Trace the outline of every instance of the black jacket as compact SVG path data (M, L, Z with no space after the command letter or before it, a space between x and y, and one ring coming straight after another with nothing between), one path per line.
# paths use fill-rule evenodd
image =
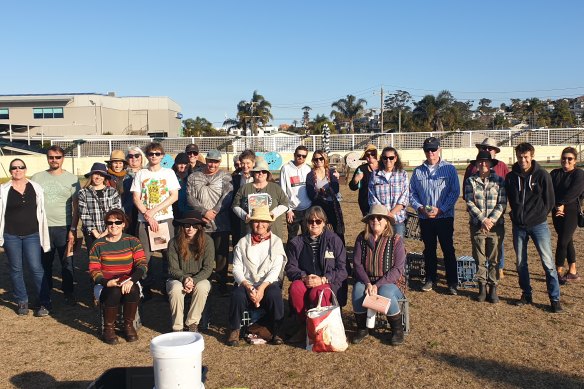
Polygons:
M505 181L508 200L511 208L510 215L513 224L522 227L532 227L547 221L547 215L552 209L555 203L554 191L551 176L545 169L541 168L535 160L532 160L532 167L529 172L523 173L517 162L514 164L511 171L507 176Z

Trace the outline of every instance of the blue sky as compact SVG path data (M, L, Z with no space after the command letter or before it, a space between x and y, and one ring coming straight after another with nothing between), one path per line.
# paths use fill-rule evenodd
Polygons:
M312 114L330 114L332 102L351 93L366 99L369 107L380 107L379 89L383 86L385 94L399 88L409 91L415 99L447 89L458 99L478 101L482 97L491 98L495 106L514 97L558 98L584 95L583 58L581 31L584 3L580 1L416 1L221 1L200 3L192 1L103 1L97 2L70 2L12 1L2 6L2 59L0 63L0 94L89 92L106 93L113 90L119 96L169 96L181 105L184 117L203 116L219 127L225 117L234 117L236 104L258 90L273 106L274 123L278 124L301 119L303 105L312 106Z

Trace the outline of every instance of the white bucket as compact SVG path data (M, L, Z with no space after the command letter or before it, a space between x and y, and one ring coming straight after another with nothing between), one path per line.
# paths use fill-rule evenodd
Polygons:
M179 388L187 388L198 389L203 387L201 382L202 364L202 352L204 349L204 340L201 334L193 332L176 332L160 335L152 339L150 347L151 353L153 357L154 376L156 389Z

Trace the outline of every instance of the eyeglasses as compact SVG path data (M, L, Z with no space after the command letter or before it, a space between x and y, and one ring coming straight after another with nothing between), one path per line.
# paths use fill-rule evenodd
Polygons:
M59 160L63 158L63 156L61 155L57 155L59 156L48 156L48 159L51 160Z
M322 219L310 219L312 220L308 220L308 224L311 225L320 225L324 222L323 221Z
M572 157L563 157L560 159L568 161L572 161L575 159Z
M317 161L321 161L321 162L325 160L325 158L323 157L313 157L313 159L312 160L316 162Z
M185 153L188 155L191 156L198 156L199 153L194 151L189 151Z
M484 146L480 148L482 149L480 150L485 151L490 151L488 152L495 150L495 151L497 150L493 147L488 146Z
M369 218L369 222L370 221L376 220L380 222L380 221L385 218L383 216L375 215L376 216L372 216Z
M123 224L124 222L119 220L111 221L107 220L109 221L106 221L105 223L107 226L118 225L118 226Z
M162 152L150 152L146 154L148 155L146 156L153 157L151 156L156 156L158 157L162 155Z
M303 154L295 154L296 158L299 158L306 159L307 155Z
M128 153L127 158L132 159L132 158L136 159L141 157L141 154L137 153L138 154L129 154Z
M182 224L182 225L185 229L188 228L196 228L197 225L196 224L184 223L186 224Z
M11 166L10 169L11 171L16 170L25 170L26 168L26 166Z
M397 157L395 156L391 155L393 156L384 156L383 155L382 160L386 161L387 160L392 160L392 161Z
M434 153L437 152L438 148L427 148L423 150L425 151L423 152L430 152Z

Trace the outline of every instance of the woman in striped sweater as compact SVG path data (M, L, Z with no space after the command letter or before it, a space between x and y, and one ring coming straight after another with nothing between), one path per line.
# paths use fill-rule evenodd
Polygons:
M104 310L104 319L103 340L109 344L116 344L118 340L115 333L114 326L120 303L123 303L124 329L125 338L129 342L137 341L138 337L133 324L140 298L140 289L137 283L147 271L147 261L140 240L123 232L125 227L130 223L122 209L114 209L107 212L104 218L107 229L107 235L96 240L89 253L89 268L90 274L96 286L104 287L99 298Z

